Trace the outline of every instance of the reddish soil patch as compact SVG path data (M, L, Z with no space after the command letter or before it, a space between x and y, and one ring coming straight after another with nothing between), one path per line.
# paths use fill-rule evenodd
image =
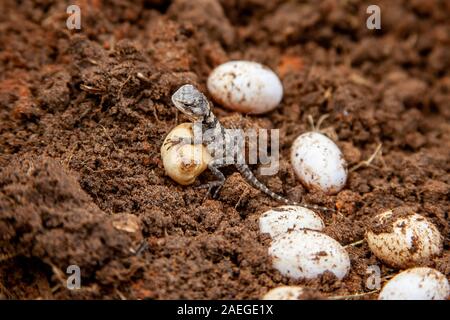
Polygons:
M165 134L178 123L186 121L171 105L170 96L181 84L193 83L206 92L205 83L208 73L218 64L235 58L263 62L281 75L285 92L281 106L267 115L242 117L215 105L215 113L228 125L281 129L281 161L278 175L259 178L273 190L289 198L337 208L337 214L321 213L327 225L326 232L344 245L360 240L374 215L386 209L405 207L431 219L445 237L445 253L427 263L450 277L449 231L450 153L450 1L312 1L308 3L256 0L192 0L78 1L82 11L82 30L70 32L66 27L68 1L3 1L0 17L0 297L24 299L49 298L63 299L80 298L143 298L258 299L269 289L282 284L300 284L312 289L311 297L340 296L370 291L365 287L367 265L380 264L383 281L397 271L387 268L372 255L365 243L348 247L352 262L351 273L341 282L327 274L314 281L292 281L274 271L266 251L271 239L259 233L257 222L261 213L278 204L249 186L232 168L225 170L227 180L218 200L205 199L205 190L179 186L165 175L159 152ZM334 196L308 191L297 181L289 162L289 147L298 135L308 130L308 114L316 119L326 113L330 114L323 126L333 133L351 166L367 158L382 142L383 157L370 166L350 173L346 188ZM69 264L78 264L82 271L82 290L71 291L64 288L65 271ZM365 28L368 4L379 4L382 12L382 29L376 32ZM211 174L204 173L195 184L211 180ZM148 246L136 253L143 240ZM376 298L376 293L361 298Z

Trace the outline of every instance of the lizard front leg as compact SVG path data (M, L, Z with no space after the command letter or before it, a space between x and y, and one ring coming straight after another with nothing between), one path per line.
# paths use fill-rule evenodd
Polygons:
M180 147L184 145L189 145L194 143L193 139L189 137L177 137L179 136L172 138L166 140L166 141L164 144L165 147L168 146L167 149L169 149L177 145L181 146Z
M202 130L202 123L200 122L196 122L192 124L192 135L191 137L181 136L176 136L172 138L167 140L164 145L168 145L168 149L169 149L177 145L181 146L186 145L195 145L204 144Z

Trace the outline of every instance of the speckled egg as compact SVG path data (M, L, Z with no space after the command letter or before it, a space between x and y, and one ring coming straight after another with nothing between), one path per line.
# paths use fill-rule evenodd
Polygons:
M248 61L231 61L220 65L213 70L209 76L207 82L208 91L216 102L231 110L246 113L261 114L272 110L278 106L283 96L283 89L282 84L277 75L267 67L259 63Z
M301 300L302 295L304 294L304 290L302 287L298 286L282 286L269 290L262 298L262 300Z
M324 228L324 223L320 216L311 210L300 206L290 205L285 205L269 210L262 214L259 220L259 224L261 233L267 233L272 237L280 235L293 230L309 229L319 231Z
M449 283L445 275L434 269L430 268L411 268L400 273L390 280L386 284L381 291L378 298L380 300L445 300L450 294L450 288Z
M292 146L291 151L291 163L296 174L302 183L309 189L318 189L328 194L334 194L341 190L345 185L347 178L347 164L342 153L336 144L330 139L324 135L318 132L308 132L297 137Z
M402 216L396 218L390 210L375 217L371 228L367 231L366 236L369 247L376 257L392 267L401 268L413 267L435 255L440 254L443 248L443 239L439 231L429 220L422 216L417 214Z
M296 279L302 278L309 279L315 278L327 271L333 273L336 277L340 279L344 278L350 268L350 260L348 255L344 248L335 240L325 234L311 230L303 230L299 231L292 231L276 237L269 248L269 255L272 257L273 265L281 274Z

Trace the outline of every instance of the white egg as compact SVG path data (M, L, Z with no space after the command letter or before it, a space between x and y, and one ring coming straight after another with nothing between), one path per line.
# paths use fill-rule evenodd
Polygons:
M197 145L178 143L179 138L193 138L192 123L183 123L171 130L165 139L161 147L161 155L164 167L167 175L180 184L187 185L194 183L196 177L202 173L207 168L208 164L211 161L211 157L204 145L198 144Z
M367 231L366 236L369 247L376 257L392 267L401 268L411 267L425 261L435 255L440 254L443 248L443 239L437 228L423 216L416 214L395 218L392 211L387 211L375 217L374 221L375 225L371 229ZM379 231L375 230L377 226Z
M262 298L262 300L301 300L301 296L303 295L304 291L303 287L297 286L282 286L269 290Z
M223 106L227 108L238 112L260 114L273 110L282 101L283 89L281 82L276 74L267 67L255 62L245 61L231 61L220 65L214 69L208 78L207 83L207 87L214 100Z
M403 271L387 282L381 291L378 298L380 300L445 300L450 294L450 288L449 283L445 275L434 269L428 268L414 268Z
M309 229L319 231L324 228L323 220L316 213L309 209L299 206L289 205L285 205L270 210L263 213L259 220L259 224L261 233L267 233L272 237L280 235L292 230Z
M319 232L311 230L302 230L289 232L279 236L274 240L269 248L269 254L272 258L273 265L281 274L296 279L302 278L311 279L315 278L326 271L333 273L336 277L340 279L344 278L350 268L350 260L348 255L344 248L335 240L328 236Z
M308 132L297 137L292 146L291 153L291 160L295 173L305 186L310 189L318 189L328 194L334 194L341 190L345 185L347 178L347 164L342 153L336 144L330 139L324 135L318 132Z

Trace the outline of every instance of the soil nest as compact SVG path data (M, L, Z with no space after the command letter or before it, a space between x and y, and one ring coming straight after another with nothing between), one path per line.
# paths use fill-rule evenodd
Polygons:
M367 267L380 265L383 282L397 272L378 261L362 240L375 215L399 207L422 215L434 223L444 237L444 253L426 263L450 277L449 228L450 164L450 1L377 1L382 13L382 30L366 29L368 1L326 1L198 0L78 1L82 13L81 30L67 30L67 1L3 1L0 13L0 298L107 299L260 299L269 289L283 285L307 286L310 298L323 298L366 293ZM181 84L192 83L206 93L206 77L220 63L238 58L264 63L279 74L285 95L278 109L260 116L241 116L214 104L214 112L227 127L280 128L280 168L276 175L257 177L274 191L290 199L338 209L336 213L320 212L326 226L324 232L345 246L351 258L351 271L342 281L327 273L315 280L294 280L284 277L273 268L267 252L271 238L259 232L258 219L264 211L280 205L248 185L232 167L225 168L226 182L217 200L205 197L206 191L195 187L212 179L211 173L204 172L191 187L180 186L165 175L159 152L164 137L175 125L188 120L171 105L170 96ZM290 147L297 136L309 130L308 116L318 119L322 114L329 114L322 127L335 138L351 167L370 156L380 143L383 153L369 166L350 172L345 188L335 196L305 189L296 178L289 161ZM67 266L78 265L81 270L81 290L68 290L65 286ZM361 295L364 299L376 298L376 294Z

